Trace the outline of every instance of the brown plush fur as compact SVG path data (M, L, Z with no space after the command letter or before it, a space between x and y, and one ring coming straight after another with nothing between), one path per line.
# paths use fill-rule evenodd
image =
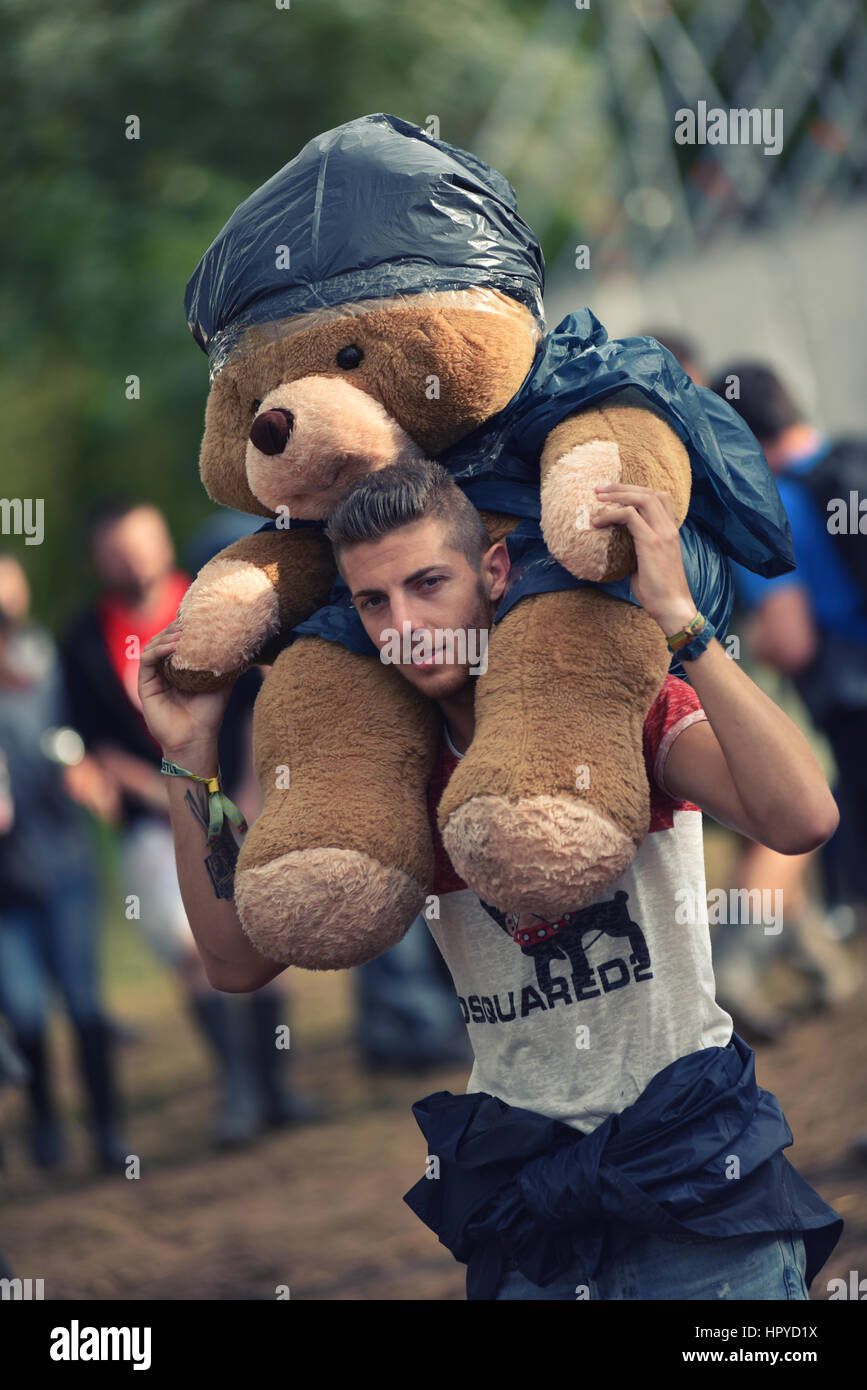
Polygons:
M649 825L649 797L642 750L643 720L665 677L670 657L662 631L643 610L591 588L526 597L491 630L487 672L477 678L474 739L445 789L437 812L444 843L456 870L487 902L535 911L552 919L594 900L600 890L628 866Z
M425 792L436 749L438 712L392 668L317 637L302 637L279 656L260 693L254 712L255 767L265 795L265 807L247 834L236 868L235 893L240 919L252 942L268 957L310 968L338 968L373 958L402 935L423 906L433 869Z
M592 900L626 867L647 829L648 793L641 749L642 722L668 668L668 651L658 626L639 608L586 589L526 598L493 629L486 674L478 679L476 737L443 796L438 816L448 851L466 881L494 906L557 915ZM244 930L266 957L312 969L343 968L373 958L402 937L430 889L432 852L424 794L437 743L440 715L394 669L319 638L301 638L278 656L257 701L254 724L255 762L266 800L242 847L236 876L235 901ZM254 332L216 379L208 402L200 465L204 487L215 500L261 516L279 515L284 502L294 516L327 515L356 475L418 452L435 455L506 406L531 367L538 335L529 312L503 296L465 291L378 301L292 322L275 341ZM237 542L203 569L183 601L184 635L165 671L183 689L212 689L232 679L253 660L273 660L284 632L326 603L335 568L321 533L279 530ZM632 393L622 392L602 407L571 417L551 433L541 459L543 530L550 548L580 578L618 578L634 567L634 551L624 527L603 540L586 525L595 482L617 476L670 493L680 521L689 501L690 471L686 450L668 426ZM292 425L280 454L263 454L249 437L252 419L271 410ZM518 518L483 512L492 542L505 538ZM339 349L354 344L364 352L361 364L349 372L336 364ZM580 784L580 767L589 769L589 786Z
M562 422L548 435L541 459L542 497L542 527L549 549L564 566L579 577L606 583L623 577L635 568L634 549L627 529L619 526L607 532L589 527L584 508L599 509L599 500L593 492L594 485L614 481L653 488L670 496L678 525L682 524L688 510L691 486L691 471L687 451L672 429L637 390L624 390L595 408ZM590 546L576 545L576 536L582 532L590 537ZM615 445L620 467L609 465ZM603 551L602 563L595 563L598 550ZM594 448L602 443L607 449Z
M374 301L369 311L294 332L230 363L215 380L207 406L199 469L206 490L214 500L246 512L268 516L274 513L251 492L242 467L255 400L264 400L267 390L312 376L337 378L374 397L423 452L434 455L464 436L506 405L521 385L534 359L535 340L529 312L495 292L486 292L500 301L501 314L474 307L474 296L471 291L446 296L443 308L438 295L417 295L406 299ZM340 348L357 345L365 355L359 366L347 372L335 363ZM430 395L430 378L438 380L438 395Z
M337 572L330 545L320 532L281 530L246 536L228 546L203 567L178 609L185 628L170 661L163 668L168 679L179 689L203 692L231 683L257 659L266 660L264 653L267 638L279 638L280 630L290 630L326 603ZM233 561L256 567L268 580L277 600L277 624L255 626L255 612L244 612L244 586L227 581L226 566ZM209 658L219 645L227 654L215 671ZM246 588L254 610L261 609L261 595L247 584ZM240 625L232 621L241 609L243 620Z

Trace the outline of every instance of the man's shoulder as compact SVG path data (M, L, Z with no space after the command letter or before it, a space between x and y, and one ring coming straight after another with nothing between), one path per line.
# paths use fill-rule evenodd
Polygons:
M666 752L674 737L691 723L707 719L698 696L685 679L668 674L645 718L643 730L643 746L649 774L656 765L661 752ZM435 803L460 759L450 748L442 729L428 784L429 799Z
M705 717L700 701L696 693L684 678L668 674L656 698L650 708L644 722L644 736L645 750L655 750L667 734L689 716Z
M694 809L691 803L675 801L665 789L664 776L665 763L673 743L686 728L707 718L698 696L685 679L668 674L664 683L645 720L643 732L643 748L646 770L651 789L651 829L666 828L670 825L671 814L674 809Z

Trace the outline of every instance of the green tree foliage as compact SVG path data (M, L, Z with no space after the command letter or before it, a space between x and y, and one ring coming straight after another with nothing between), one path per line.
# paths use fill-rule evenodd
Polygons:
M27 548L20 537L0 537L0 545L20 555L33 582L36 613L56 624L87 592L82 521L94 498L117 489L152 499L164 508L179 542L214 510L198 479L197 456L207 389L207 362L188 334L183 308L184 285L203 252L237 203L297 152L316 132L371 111L388 110L420 124L438 114L443 138L467 145L520 50L537 3L437 0L402 7L391 0L293 0L285 10L266 0L150 0L142 6L118 6L115 0L69 0L39 8L26 0L1 0L0 33L5 72L2 132L5 217L0 233L4 273L0 296L6 364L0 383L5 496L45 498L45 544ZM140 379L140 400L127 400L127 377ZM128 117L139 117L140 139L127 139Z

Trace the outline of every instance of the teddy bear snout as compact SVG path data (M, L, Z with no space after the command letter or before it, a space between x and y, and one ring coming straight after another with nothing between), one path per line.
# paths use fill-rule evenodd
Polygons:
M251 426L249 437L255 448L267 456L273 456L282 453L286 447L294 425L294 414L284 407L274 407L258 415Z
M418 447L375 396L336 376L323 375L300 378L279 385L263 399L259 413L250 425L246 450L247 479L254 496L271 508L290 506L293 515L302 520L326 517L340 494L358 477L420 453Z

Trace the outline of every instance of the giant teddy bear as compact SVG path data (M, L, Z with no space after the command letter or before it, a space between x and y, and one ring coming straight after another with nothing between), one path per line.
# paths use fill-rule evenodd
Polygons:
M411 457L437 458L480 510L492 541L506 540L512 562L509 591L499 606L475 696L476 734L437 807L443 842L457 872L484 901L504 911L530 910L553 920L592 901L628 867L649 826L649 795L642 753L642 724L671 664L665 635L630 595L634 553L626 528L594 529L595 484L621 480L667 492L679 523L687 576L697 605L721 631L732 607L727 555L768 576L793 567L788 526L764 458L733 410L690 382L671 355L649 338L613 343L588 309L568 316L552 334L543 331L543 256L506 180L479 159L394 116L379 112L318 136L237 209L204 256L187 287L187 320L210 361L211 381L199 467L205 488L215 501L268 519L259 531L229 546L201 570L180 606L184 632L164 671L181 690L208 690L233 680L254 661L273 662L254 709L254 756L265 804L240 848L234 898L244 931L265 956L309 969L345 968L373 958L401 938L430 893L433 857L425 794L441 727L437 711L377 655L339 578L323 530L332 507L356 478Z

